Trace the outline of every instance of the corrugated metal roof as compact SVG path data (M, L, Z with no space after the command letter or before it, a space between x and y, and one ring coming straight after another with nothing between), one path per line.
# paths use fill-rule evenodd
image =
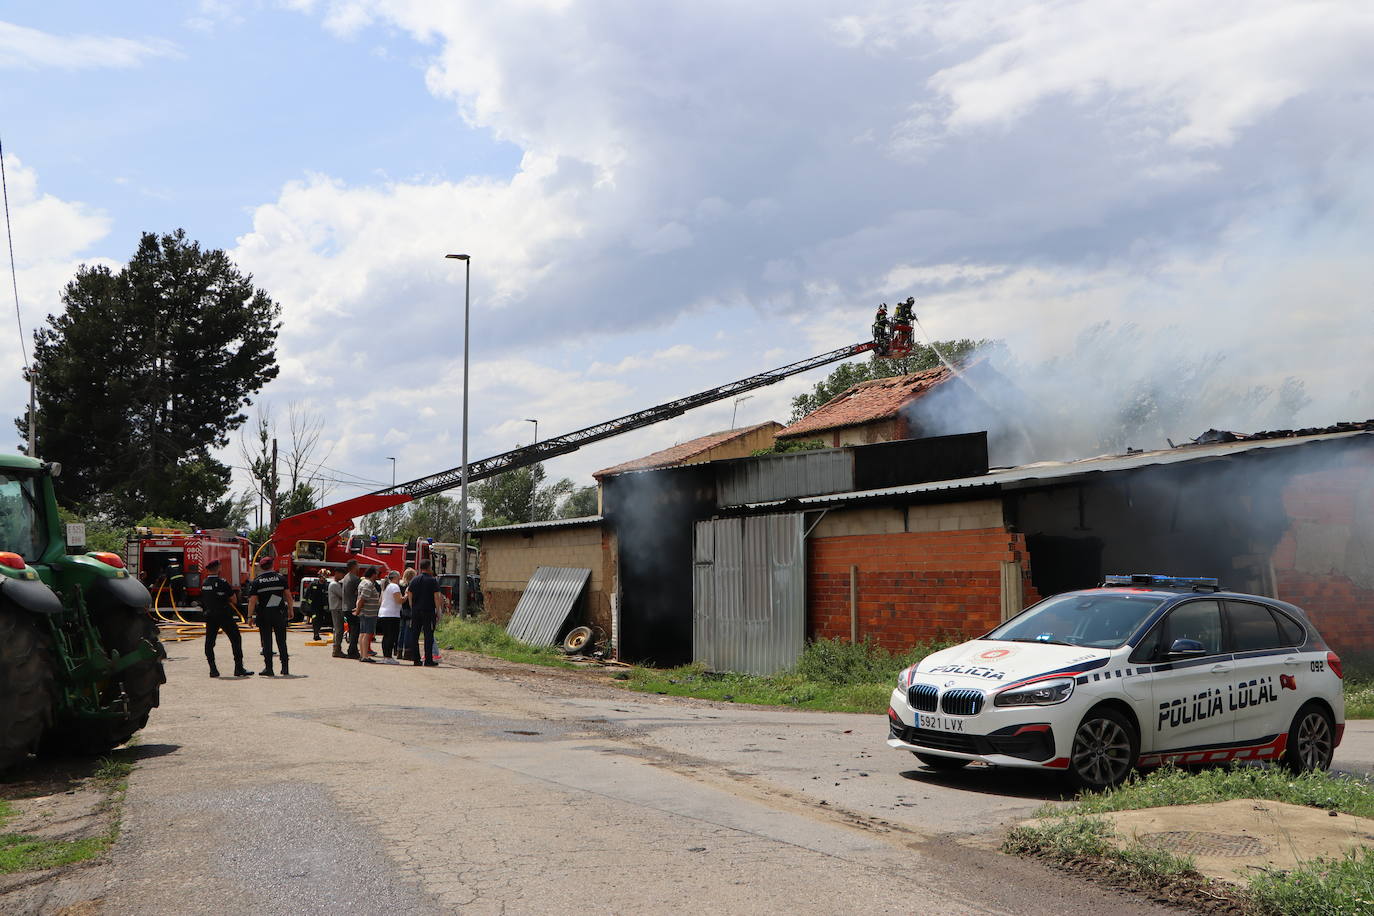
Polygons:
M540 566L532 575L507 627L508 635L531 645L555 645L561 631L591 575L591 569Z
M1011 468L994 470L979 476L872 490L748 504L745 508L765 508L784 504L808 506L835 504L870 499L954 490L975 490L1036 484L1047 481L1064 480L1106 473L1220 458L1253 451L1284 448L1314 443L1373 436L1374 431L1359 430L1350 432L1280 438L1254 439L1200 446L1190 446L1114 456L1102 456L1067 462L1044 462Z
M565 519L558 519L527 523L471 529L469 534L480 537L485 534L545 530L549 529L590 526L601 523L604 519L600 515Z

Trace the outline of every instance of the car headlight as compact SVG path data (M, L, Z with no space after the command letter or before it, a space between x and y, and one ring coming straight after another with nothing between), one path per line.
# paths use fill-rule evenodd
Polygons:
M899 673L897 681L898 688L904 690L908 689L910 685L912 675L915 670L916 666L912 665L904 669Z
M1058 704L1068 699L1073 693L1075 682L1074 678L1064 678L1035 683L1003 691L995 696L994 705L1000 707L1029 706L1044 706Z

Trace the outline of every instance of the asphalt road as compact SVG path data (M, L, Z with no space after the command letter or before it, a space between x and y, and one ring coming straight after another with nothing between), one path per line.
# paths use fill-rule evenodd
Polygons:
M45 912L98 899L106 913L180 914L425 913L892 913L1141 914L1168 911L994 851L1005 826L1060 798L1057 783L988 769L937 777L886 746L884 717L765 710L633 694L579 677L454 655L437 669L338 661L292 634L294 678L208 679L198 643L171 644L164 702L141 737L125 806L124 831L107 864L52 883L30 905ZM1374 755L1374 731L1359 725L1342 748L1341 766L1368 770Z

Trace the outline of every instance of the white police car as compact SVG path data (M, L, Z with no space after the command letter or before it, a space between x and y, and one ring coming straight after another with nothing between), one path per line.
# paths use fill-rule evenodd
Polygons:
M1060 594L1044 600L980 638L931 655L900 673L889 711L890 747L912 751L926 766L951 771L978 759L994 765L1064 771L1080 786L1098 788L1119 784L1136 765L1191 764L1236 760L1279 760L1294 770L1327 769L1345 728L1341 663L1299 608L1274 599L1221 591L1215 579L1109 575L1103 587Z

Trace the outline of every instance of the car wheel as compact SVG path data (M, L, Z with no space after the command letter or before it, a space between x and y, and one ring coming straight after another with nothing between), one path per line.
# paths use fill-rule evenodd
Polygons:
M1282 760L1284 766L1294 772L1323 771L1329 768L1334 754L1334 723L1330 715L1319 703L1309 703L1300 709L1293 721L1289 731L1286 748Z
M1078 787L1095 790L1110 788L1124 781L1134 767L1139 755L1139 736L1135 728L1123 715L1108 707L1100 707L1092 710L1084 717L1074 735L1069 764L1069 776Z
M934 770L941 771L952 771L961 769L967 766L971 761L967 760L913 752L914 756L924 765Z

